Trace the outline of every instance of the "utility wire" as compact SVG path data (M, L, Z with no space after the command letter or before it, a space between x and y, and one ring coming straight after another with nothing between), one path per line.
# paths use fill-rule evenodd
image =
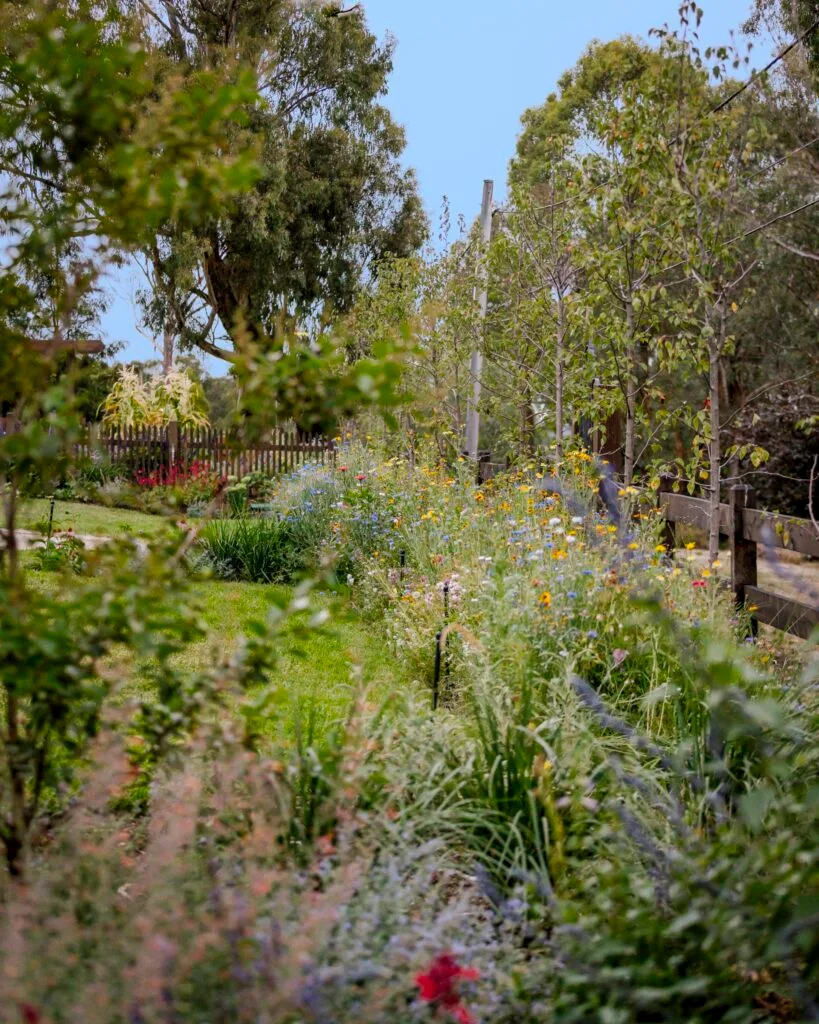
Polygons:
M739 87L729 96L715 107L710 113L718 113L726 107L749 88L757 79L769 71L798 45L809 37L819 26L819 17L812 24L764 67L758 72L754 72L748 80Z
M780 157L767 167L759 169L750 176L750 180L767 175L793 157L819 143L819 135L808 142L792 150ZM648 229L636 235L631 239L614 248L608 250L611 254L621 251L629 245L648 234ZM671 221L665 220L658 226L657 231L666 226Z
M725 245L731 246L754 235L779 222L783 221L819 204L819 196L790 211L777 215L762 223L728 240ZM678 269L687 265L689 261L683 260L654 272L647 277L651 278Z
M706 111L694 120L694 124L727 108L736 98L742 94L763 75L769 71L795 48L819 28L819 17L805 30L776 56L761 70L752 74L748 80L739 87L730 95L713 107ZM548 204L540 208L541 211L557 209L576 202L610 184L612 180L612 175L603 181L579 194L552 204ZM679 141L679 135L672 140L672 144Z

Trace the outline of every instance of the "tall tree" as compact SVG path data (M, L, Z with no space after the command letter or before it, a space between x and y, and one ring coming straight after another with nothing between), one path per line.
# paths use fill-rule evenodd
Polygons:
M142 19L144 37L152 42L157 77L192 74L203 67L216 67L228 80L242 68L250 68L262 100L248 109L247 125L232 138L234 151L254 150L263 170L252 191L236 200L229 210L192 231L181 232L173 222L165 223L148 250L156 286L147 314L159 333L172 326L182 342L224 359L234 358L244 336L257 341L274 337L282 323L309 317L329 318L350 308L362 280L387 256L404 256L418 248L426 229L413 174L399 166L405 137L381 102L392 65L392 43L379 44L366 25L361 10L341 18L325 5L282 0L139 0L134 14Z

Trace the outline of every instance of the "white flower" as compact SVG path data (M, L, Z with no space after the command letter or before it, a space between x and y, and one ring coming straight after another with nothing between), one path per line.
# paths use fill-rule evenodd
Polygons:
M557 535L563 535L565 532L565 528L561 527L558 527L554 529L554 533Z
M583 517L579 516L573 516L570 522L574 525L581 525L583 522Z
M552 517L549 521L549 525L553 527L560 525L561 521L559 517Z
M576 537L572 535L568 535L566 538L566 542L569 544L574 544L576 541Z

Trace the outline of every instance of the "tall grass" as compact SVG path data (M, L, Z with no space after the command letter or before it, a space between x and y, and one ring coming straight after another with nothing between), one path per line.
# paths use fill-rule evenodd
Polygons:
M206 524L200 535L202 553L216 575L224 579L283 584L292 582L304 573L308 565L309 551L305 551L299 542L298 533L291 521L286 519L241 517L229 519L218 519Z

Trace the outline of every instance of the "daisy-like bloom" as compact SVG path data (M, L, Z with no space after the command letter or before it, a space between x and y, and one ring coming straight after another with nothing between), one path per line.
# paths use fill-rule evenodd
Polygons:
M685 545L686 550L691 551L693 551L696 547L696 543L694 542L690 542Z
M552 599L551 595L549 591L543 591L538 598L538 602L545 608L549 608L551 605Z
M482 491L478 491L475 495L475 500L478 502L483 502L485 498L485 496Z
M639 550L639 544L635 542L632 542L628 544L628 549L634 551Z
M660 553L665 553L667 549L665 545L663 544L658 544L655 548L655 552Z

